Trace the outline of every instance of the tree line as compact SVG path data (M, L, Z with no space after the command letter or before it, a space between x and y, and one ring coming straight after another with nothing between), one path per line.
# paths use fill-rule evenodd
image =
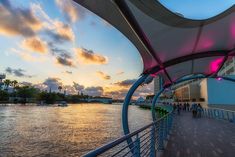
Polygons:
M69 94L66 94L66 92L62 93L61 92L63 88L62 86L58 86L58 92L51 92L51 90L48 91L46 90L43 91L30 85L21 85L15 80L12 81L8 79L5 79L0 87L0 103L40 103L42 102L46 104L53 104L59 101L66 101L70 103L75 103L84 102L91 96L80 94L79 93L73 95ZM10 93L9 90L10 87L12 87L12 91Z

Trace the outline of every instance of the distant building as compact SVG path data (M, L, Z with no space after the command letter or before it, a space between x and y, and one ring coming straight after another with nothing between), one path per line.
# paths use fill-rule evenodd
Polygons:
M136 100L135 105L139 105L144 103L145 101L146 100L142 97L140 97Z
M234 82L224 80L220 80L208 78L209 79L204 79L200 84L200 89L201 97L204 98L206 103L210 105L235 105L235 96L234 92L235 90L235 86ZM233 76L228 76L234 78L235 78L234 74Z
M93 98L89 98L88 97L87 102L97 102L107 104L112 104L112 98L104 97L91 97Z
M181 86L175 89L175 95L178 101L199 101L200 97L200 86L198 82L199 81L194 81L196 82L188 82L188 84L181 85Z
M4 84L3 81L6 77L6 75L4 74L0 74L0 89L2 89Z
M162 80L160 76L156 76L154 79L154 94L156 94L161 90L162 86Z

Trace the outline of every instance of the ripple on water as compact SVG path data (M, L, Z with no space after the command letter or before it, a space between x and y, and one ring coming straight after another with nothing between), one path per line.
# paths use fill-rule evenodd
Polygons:
M66 108L58 107L22 106L14 106L6 107L0 106L0 148L1 156L22 156L26 157L30 156L79 156L108 142L122 135L121 118L121 105L84 104L80 104L78 105L70 105ZM150 115L150 111L146 110L142 110L134 106L130 106L129 117L131 131L145 125L151 121Z

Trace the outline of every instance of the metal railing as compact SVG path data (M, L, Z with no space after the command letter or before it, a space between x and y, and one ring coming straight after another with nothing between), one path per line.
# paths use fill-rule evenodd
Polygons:
M224 120L235 123L235 111L227 110L216 108L204 108L202 113L204 117L213 118L217 119Z
M160 152L164 150L165 141L166 141L170 132L170 130L172 126L173 117L172 108L170 111L166 109L165 110L167 113L157 120L140 129L135 131L101 147L86 154L84 157L92 157L99 156L116 157L114 156L123 157L143 157L148 156L155 157L157 152ZM128 143L127 141L130 141L131 138L131 142Z

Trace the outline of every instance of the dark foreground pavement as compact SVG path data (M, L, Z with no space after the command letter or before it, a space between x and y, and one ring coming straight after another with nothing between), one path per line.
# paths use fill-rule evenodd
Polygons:
M187 112L182 112L179 116L175 115L174 125L172 129L172 133L169 140L166 148L164 152L163 157L235 157L235 124L225 121L213 119L205 118L192 118L191 113Z

